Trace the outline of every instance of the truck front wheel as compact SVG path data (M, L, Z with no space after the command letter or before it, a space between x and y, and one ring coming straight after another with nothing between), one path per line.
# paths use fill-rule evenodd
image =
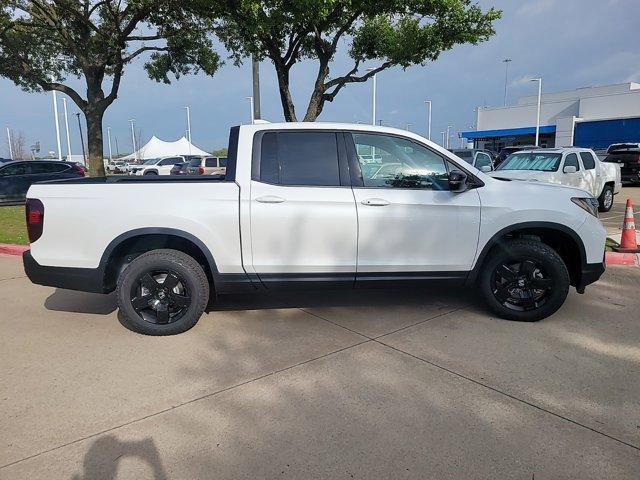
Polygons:
M181 333L190 329L198 322L206 307L209 297L209 283L206 275L201 266L191 257L180 251L168 249L159 249L142 254L131 262L123 271L117 281L117 298L123 325L133 331L148 335L171 335Z
M599 202L599 209L598 207L599 212L606 212L610 211L613 205L614 201L614 193L612 185L605 185L601 194L598 200Z
M501 317L512 320L533 322L540 320L553 314L561 307L567 297L570 281L567 267L557 252L547 245L535 240L516 240L505 241L500 247L492 251L491 255L483 265L482 272L479 279L479 284L483 297L490 308Z

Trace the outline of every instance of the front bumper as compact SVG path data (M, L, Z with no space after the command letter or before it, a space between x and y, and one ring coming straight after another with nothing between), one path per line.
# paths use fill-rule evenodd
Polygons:
M29 250L23 252L23 260L24 268L28 278L35 284L60 288L74 290L96 293L109 293L105 290L104 279L104 273L101 267L95 269L87 268L61 267L45 266L41 265L34 259Z
M598 263L590 264L583 264L581 270L579 279L577 283L576 288L577 292L581 294L585 292L586 286L591 284L597 281L602 275L605 271L606 267L605 267L604 258L603 261Z

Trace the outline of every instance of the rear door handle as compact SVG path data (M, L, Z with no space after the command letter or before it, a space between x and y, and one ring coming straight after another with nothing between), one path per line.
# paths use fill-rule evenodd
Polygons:
M366 199L361 201L362 204L366 206L386 206L390 204L390 202L386 200L379 198L369 198L371 199Z
M256 198L256 201L262 203L273 203L273 204L277 203L281 203L285 202L285 199L278 196L270 195L260 197Z

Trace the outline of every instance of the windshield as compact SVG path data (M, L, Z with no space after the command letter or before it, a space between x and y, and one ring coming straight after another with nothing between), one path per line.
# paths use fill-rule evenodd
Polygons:
M540 171L545 171L549 172L558 170L562 155L557 153L517 153L509 156L496 170L517 170Z
M145 165L153 165L158 162L159 159L149 159L142 164Z

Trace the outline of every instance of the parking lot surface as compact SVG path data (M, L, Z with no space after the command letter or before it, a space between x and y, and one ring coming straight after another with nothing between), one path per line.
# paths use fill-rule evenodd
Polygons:
M471 291L388 291L313 292L227 297L192 330L176 337L152 338L131 333L118 323L113 296L103 296L30 285L16 257L0 257L0 360L3 374L0 386L0 479L251 478L637 478L640 468L640 325L638 321L640 268L614 266L582 296L573 292L560 312L537 324L521 324L490 317Z

